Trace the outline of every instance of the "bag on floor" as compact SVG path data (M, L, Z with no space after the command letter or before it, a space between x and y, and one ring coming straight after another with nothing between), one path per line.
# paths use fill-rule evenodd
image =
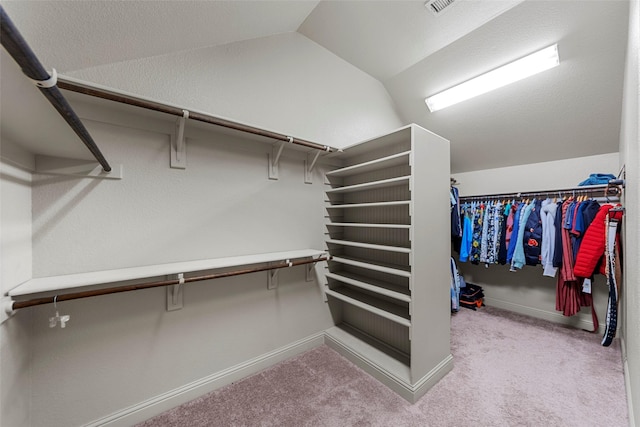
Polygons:
M483 290L481 286L469 283L466 283L466 287L460 290L460 295L459 302L461 307L470 308L468 309L476 310L476 308L484 306L483 300L484 296Z

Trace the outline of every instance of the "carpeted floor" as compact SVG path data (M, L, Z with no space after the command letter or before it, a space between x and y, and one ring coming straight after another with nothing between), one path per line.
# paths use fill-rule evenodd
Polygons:
M610 348L599 346L600 336L488 307L475 312L465 309L453 316L451 323L454 369L413 406L325 345L321 346L236 383L215 391L144 422L138 427L175 426L489 426L602 426L619 427L628 426L624 379L618 339Z

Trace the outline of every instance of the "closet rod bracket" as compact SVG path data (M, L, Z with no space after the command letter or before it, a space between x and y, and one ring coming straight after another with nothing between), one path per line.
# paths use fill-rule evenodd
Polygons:
M286 141L281 141L278 145L274 145L270 154L268 154L268 175L269 179L275 180L279 180L279 161L281 157L285 144L289 143L293 143L294 139L290 136L288 136Z
M308 153L305 162L304 160L305 180L305 184L313 184L313 170L320 155L322 151L317 151L314 156L312 153Z
M2 306L0 313L0 324L4 323L7 320L11 317L15 315L17 311L13 309L13 304L14 302L12 298L7 296L3 296L0 302Z
M276 289L278 286L278 275L279 269L272 269L274 270L270 270L266 273L268 274L267 281L267 289L270 290Z
M281 266L280 268L275 268L267 271L268 274L267 279L267 289L272 290L277 288L278 286L278 274L280 270ZM284 262L287 264L286 267L291 267L294 265L293 264L290 259L286 259Z
M314 279L314 274L315 263L313 264L308 264L305 269L305 281L308 282L312 282Z
M186 143L185 132L186 122L189 117L189 110L182 110L184 115L176 120L175 130L171 135L170 149L171 151L171 161L170 168L186 169Z
M184 284L185 282L184 273L180 273L169 279L171 280L176 280L179 282L177 284L166 286L166 301L167 302L166 309L168 311L173 311L183 309Z

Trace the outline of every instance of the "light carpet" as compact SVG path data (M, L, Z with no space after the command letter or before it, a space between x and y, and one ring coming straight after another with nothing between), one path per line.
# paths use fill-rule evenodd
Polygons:
M177 426L495 426L612 426L628 426L624 379L619 342L615 340L611 347L601 347L600 336L486 306L478 311L463 309L451 318L451 346L455 367L413 406L327 346L318 347L238 382L222 388L141 423L138 427Z

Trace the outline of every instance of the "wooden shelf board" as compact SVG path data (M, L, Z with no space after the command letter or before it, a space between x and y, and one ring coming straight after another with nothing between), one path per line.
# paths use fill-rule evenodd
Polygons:
M411 273L409 265L405 267L392 264L381 263L368 260L342 256L333 256L331 261L347 265L358 267L389 274L410 278Z
M332 194L345 193L359 191L397 186L409 183L410 176L402 176L398 177L392 178L376 181L367 182L359 184L351 185L331 189L324 191L328 194Z
M412 202L408 201L405 201L377 202L365 203L347 204L326 206L327 209L361 208L382 207L408 205Z
M343 240L329 239L325 241L329 244L333 244L347 246L358 247L368 249L381 250L385 251L403 253L410 254L412 249L403 247L382 245L366 243L349 241Z
M191 261L108 270L35 278L21 284L8 292L8 296L17 296L77 288L87 286L111 283L169 275L174 274L250 265L293 259L319 256L325 253L324 251L309 249L275 252Z
M407 355L395 354L391 351L386 351L368 340L356 330L348 325L342 324L325 330L325 335L330 339L356 355L362 360L366 360L368 364L373 364L377 369L381 369L397 381L406 386L411 384L411 372ZM403 363L402 358L407 362Z
M399 324L407 327L411 327L411 322L407 317L406 310L402 307L387 301L381 300L353 289L345 287L341 287L334 289L326 289L325 293L344 302L385 318Z
M331 222L333 223L327 223L327 226L346 227L374 228L381 228L404 229L410 229L411 226L406 224L389 224L379 223L375 224L369 223L337 223Z
M339 271L334 273L325 273L326 276L335 280L373 292L383 295L405 302L411 302L411 296L407 293L409 292L408 287L406 287L383 281L344 271Z
M412 151L406 151L400 153L366 162L334 170L326 173L327 176L338 177L349 176L395 166L400 166L408 163L408 158L411 152Z

